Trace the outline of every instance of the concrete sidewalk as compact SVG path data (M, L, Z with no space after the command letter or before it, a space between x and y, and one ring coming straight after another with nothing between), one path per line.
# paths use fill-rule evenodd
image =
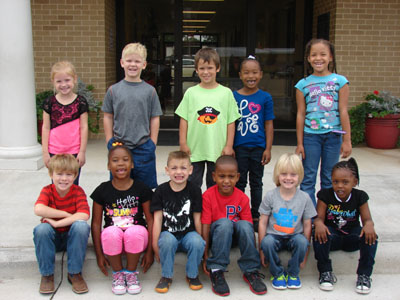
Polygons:
M45 299L38 292L40 276L37 266L32 238L32 231L35 225L39 223L39 218L33 214L33 206L42 187L50 182L46 168L36 171L20 171L0 170L0 183L2 208L0 215L2 222L0 229L0 299ZM353 155L359 164L360 174L360 188L366 191L370 197L369 204L379 238L379 243L373 277L373 289L368 299L400 299L399 294L395 288L400 280L400 222L400 184L400 150L379 150L367 148L354 148ZM280 300L292 297L300 299L347 299L359 297L354 291L356 277L355 272L359 254L338 252L333 255L334 272L339 276L334 292L323 292L318 289L316 263L311 252L305 269L301 271L302 289L295 291L276 291L271 287L268 270L262 268L261 272L267 275L268 294ZM89 286L90 292L84 295L74 295L66 279L66 264L64 259L64 280L54 299L69 299L78 297L86 299L105 299L113 296L111 289L111 277L107 278L98 270L90 238L88 251L83 274ZM108 180L106 150L104 141L89 140L87 154L87 162L82 171L80 184L88 195L102 182ZM178 254L176 261L174 281L168 293L162 296L166 299L186 298L197 299L208 297L215 299L220 298L211 292L209 279L201 273L201 279L205 288L196 292L190 290L185 281L184 266L187 258L182 254ZM230 299L250 299L258 297L250 292L247 285L243 280L236 262L240 252L236 248L231 255L231 264L226 277L231 289ZM145 297L149 298L162 297L153 290L161 275L161 266L155 262L148 273L139 275L143 288L142 293L136 296L141 299ZM273 166L280 154L294 151L295 147L283 146L274 146L272 152L272 161L264 170L264 192L275 187L272 181ZM160 146L157 150L158 183L169 180L164 171L168 153L178 147ZM61 254L58 254L56 266L56 284L60 279ZM288 253L283 253L283 261L287 261ZM88 198L90 206L93 201Z

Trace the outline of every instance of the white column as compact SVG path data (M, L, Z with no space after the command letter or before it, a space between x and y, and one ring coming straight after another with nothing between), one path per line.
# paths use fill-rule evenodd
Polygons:
M32 29L30 0L16 0L8 1L0 0L0 7L0 169L13 169L36 170L43 166L41 147L37 140L34 69Z

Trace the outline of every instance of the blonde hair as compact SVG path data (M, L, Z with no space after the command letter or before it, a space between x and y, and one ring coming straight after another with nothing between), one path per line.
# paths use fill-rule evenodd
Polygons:
M77 77L77 74L74 66L71 62L67 61L61 61L54 64L51 69L51 81L53 81L56 74L62 72L64 72L69 75L75 78Z
M48 170L50 176L52 176L54 172L70 172L74 173L75 177L78 174L79 170L79 164L76 158L71 154L57 154L53 156L52 156L49 163Z
M195 55L195 68L197 71L199 61L201 59L205 62L209 63L214 62L217 70L220 66L220 59L219 55L216 50L213 49L208 47L206 47L197 51L197 52Z
M186 160L190 163L188 164L191 165L190 157L186 152L180 151L174 151L169 153L167 161L167 166L169 165L170 161L174 159L179 160Z
M293 172L299 176L298 184L300 184L302 181L304 177L304 171L302 163L299 156L296 154L286 153L282 155L281 155L275 165L273 175L273 180L276 185L276 186L280 186L279 179L279 175L283 173L291 171L292 172Z
M147 50L145 46L140 43L128 43L124 48L122 52L122 59L123 59L128 55L133 54L137 54L142 57L143 60L146 61L147 55Z

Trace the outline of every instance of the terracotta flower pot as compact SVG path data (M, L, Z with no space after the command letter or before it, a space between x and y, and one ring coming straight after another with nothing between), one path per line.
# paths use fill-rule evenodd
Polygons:
M366 118L365 135L366 143L368 147L379 149L391 149L395 148L400 134L400 129L397 127L399 126L400 114L391 114L384 117L372 118Z

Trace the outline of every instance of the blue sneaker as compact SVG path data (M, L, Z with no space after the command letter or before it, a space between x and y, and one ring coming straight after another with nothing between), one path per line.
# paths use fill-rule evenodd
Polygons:
M272 283L272 287L276 289L281 290L286 289L287 287L286 279L284 274L281 275L277 277L271 277Z
M297 289L301 288L301 282L299 276L294 277L290 276L287 276L287 287L290 289Z

